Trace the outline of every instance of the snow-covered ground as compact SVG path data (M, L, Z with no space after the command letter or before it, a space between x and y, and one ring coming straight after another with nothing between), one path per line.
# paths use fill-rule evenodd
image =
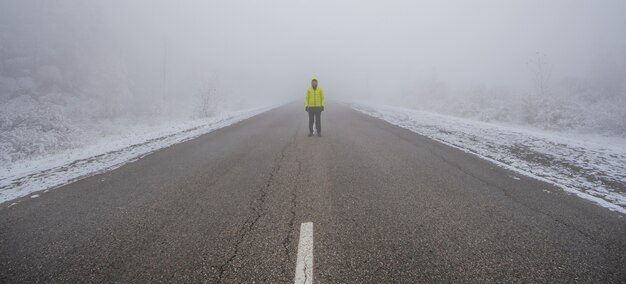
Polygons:
M550 132L507 125L487 123L433 113L396 107L364 104L352 105L356 110L420 134L475 155L522 174L555 184L566 191L610 209L626 214L626 139Z
M276 106L264 107L223 113L212 117L202 119L183 121L175 121L164 124L149 126L134 125L127 126L123 134L105 137L92 144L35 159L26 159L0 166L0 204L38 191L51 189L95 174L111 170L136 160L159 149L189 140L217 129L222 128L272 109ZM34 198L40 195L36 194L30 197Z

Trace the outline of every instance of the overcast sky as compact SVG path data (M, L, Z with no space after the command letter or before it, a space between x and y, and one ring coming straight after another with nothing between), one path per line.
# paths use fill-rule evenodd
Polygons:
M526 62L534 57L536 52L542 52L554 66L554 77L572 76L583 77L595 76L600 64L619 64L622 72L626 58L626 1L425 1L253 1L228 1L207 4L205 9L180 6L176 13L184 18L185 11L194 11L195 15L189 19L188 25L198 24L200 32L214 54L220 58L220 66L228 66L226 75L260 84L257 79L266 80L271 87L286 91L306 83L311 75L319 76L321 84L334 88L337 96L359 91L365 86L383 97L386 91L398 92L417 81L436 75L454 88L482 84L500 84L523 88L530 84L530 77Z
M613 76L623 81L626 76L626 0L584 1L580 0L456 1L272 0L268 1L147 1L31 1L30 6L20 1L0 0L5 8L4 29L37 22L38 16L56 26L94 25L88 38L107 48L103 51L123 58L134 81L146 85L160 86L164 66L169 77L168 92L185 92L195 88L199 81L210 80L219 85L222 92L252 100L256 97L283 99L300 99L312 76L317 76L330 97L357 97L366 94L383 97L405 92L421 82L436 77L455 90L480 85L500 85L518 89L530 89L531 80L526 63L538 52L545 54L554 67L554 78L570 76L590 78ZM70 31L64 35L70 39L76 35Z

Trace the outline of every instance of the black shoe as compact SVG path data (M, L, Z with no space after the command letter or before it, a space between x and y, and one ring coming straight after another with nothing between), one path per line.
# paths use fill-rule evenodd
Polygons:
M311 131L308 136L310 137L314 135L313 134Z
M320 137L321 137L321 132L317 132L317 136Z

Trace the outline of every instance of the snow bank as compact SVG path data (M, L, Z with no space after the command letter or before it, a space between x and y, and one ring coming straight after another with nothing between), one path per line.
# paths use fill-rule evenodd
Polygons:
M34 159L25 159L3 165L0 169L0 203L8 201L25 196L31 193L56 187L99 173L114 169L138 159L162 148L186 141L220 128L230 125L274 108L273 106L222 113L212 117L194 120L176 121L150 126L143 124L128 125L116 134L101 137L92 144L82 145L51 155L42 155Z
M529 128L520 128L507 125L487 123L427 112L395 107L359 104L352 107L356 110L399 126L488 160L513 171L557 185L566 191L610 209L626 214L626 139L576 134L553 133Z

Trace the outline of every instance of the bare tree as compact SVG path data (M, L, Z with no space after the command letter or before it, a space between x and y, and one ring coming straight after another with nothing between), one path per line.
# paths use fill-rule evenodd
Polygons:
M218 109L219 102L219 98L217 93L218 79L214 76L209 76L208 78L200 89L199 94L198 110L197 113L200 117L208 117L213 116Z
M522 108L526 123L534 124L543 120L544 112L548 106L545 105L549 103L548 97L550 96L550 80L552 73L553 66L548 61L546 55L539 52L537 52L534 58L527 62L527 66L530 70L534 91L526 93L522 98Z
M214 88L210 86L204 90L201 96L200 101L200 116L203 117L208 117L212 115L215 110L215 106L216 92L215 88Z
M550 95L550 91L549 86L553 68L553 65L548 62L546 55L539 52L537 52L535 58L528 61L527 65L531 73L536 96L544 97Z

